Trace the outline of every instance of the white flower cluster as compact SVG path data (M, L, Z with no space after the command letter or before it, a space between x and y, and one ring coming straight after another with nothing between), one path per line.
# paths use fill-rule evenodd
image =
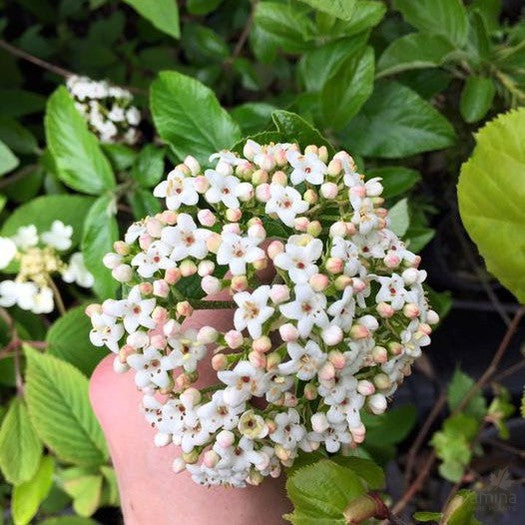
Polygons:
M228 150L210 156L215 168L202 171L194 157L188 157L154 189L154 195L165 199L168 210L134 224L103 261L129 293L122 299L88 307L92 322L91 341L116 353L115 371L134 370L136 386L144 392L143 407L147 422L156 429L155 442L158 446L174 443L182 452L174 461L174 471L189 470L197 483L242 486L259 483L265 476L279 476L282 467L291 466L300 450L308 452L323 446L329 453L348 450L364 440L365 430L360 414L366 410L378 415L387 408L387 399L410 372L412 362L430 342L431 325L438 322L438 315L429 308L422 285L427 272L417 269L420 261L390 229L379 178L365 181L347 152L339 152L329 159L326 147L309 146L302 152L296 144L259 145L249 139L241 156ZM185 331L180 322L198 308L228 308L234 308L234 329L221 333L211 326ZM210 357L218 378L216 385L196 389L199 362ZM184 290L199 282L203 294L231 297L231 303L188 299ZM261 269L275 269L272 282L261 283Z
M128 90L109 84L106 80L96 81L89 78L75 75L68 78L66 84L68 90L74 99L76 107L85 118L90 128L99 138L104 143L123 143L131 145L135 144L139 138L138 126L141 120L140 111L132 104L133 96Z
M0 306L7 307L17 305L21 308L38 314L51 312L54 308L54 299L52 279L52 274L59 273L64 281L68 283L75 283L83 287L90 288L94 282L94 278L85 267L82 252L72 253L67 264L63 261L61 252L67 251L72 245L71 237L74 229L58 220L53 222L49 231L42 232L39 236L35 225L21 226L13 237L0 237L0 270L10 273L17 272L17 277L13 280L5 280L0 283Z

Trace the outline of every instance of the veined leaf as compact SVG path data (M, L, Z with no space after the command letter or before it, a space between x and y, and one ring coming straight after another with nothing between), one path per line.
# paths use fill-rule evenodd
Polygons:
M19 164L19 160L13 153L6 145L5 143L0 140L0 177L16 168Z
M178 6L176 0L123 0L132 7L142 16L151 22L159 30L175 38L179 38L180 34Z
M356 0L300 0L303 2L318 10L343 20L350 20L356 7Z

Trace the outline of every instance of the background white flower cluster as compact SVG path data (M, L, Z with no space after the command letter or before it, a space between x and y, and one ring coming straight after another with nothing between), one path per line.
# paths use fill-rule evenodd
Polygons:
M92 287L94 279L85 266L82 252L75 252L69 256L69 262L65 262L65 252L71 248L72 242L73 228L69 225L65 225L60 221L56 220L52 224L50 229L39 234L35 225L21 226L13 237L0 237L0 269L6 272L18 274L14 280L5 280L0 283L0 307L10 307L16 305L25 310L29 310L36 314L49 313L54 310L54 285L52 280L53 274L59 274L66 283L74 283L86 288Z
M323 446L329 453L348 452L364 440L366 431L360 416L365 410L379 415L423 348L430 343L431 325L439 321L437 314L429 309L422 284L427 274L418 268L420 261L390 229L379 178L366 181L347 152L339 152L330 159L326 147L309 146L302 150L295 144L260 145L249 139L241 155L227 150L210 156L215 167L203 171L195 159L189 156L154 189L154 195L165 199L168 210L134 224L103 261L126 291L124 298L88 307L92 323L91 341L116 353L115 371L134 370L137 387L142 390L145 418L156 429L155 442L158 446L174 443L182 450L173 465L175 471L189 470L197 483L241 485L258 483L266 476L279 476L282 467L292 465L300 450L309 452ZM210 326L185 331L180 322L198 308L234 308L234 328L222 334ZM208 358L217 372L218 383L199 390L194 385L198 378L199 361ZM203 293L231 301L227 303L189 298L182 292L189 283L198 283ZM261 270L274 268L274 278L261 283Z
M96 81L86 77L73 75L68 78L66 84L68 90L75 100L75 106L86 119L90 128L99 138L102 143L125 143L131 145L135 144L139 137L138 126L141 120L140 111L132 104L133 96L129 91L121 87L111 85L106 80Z

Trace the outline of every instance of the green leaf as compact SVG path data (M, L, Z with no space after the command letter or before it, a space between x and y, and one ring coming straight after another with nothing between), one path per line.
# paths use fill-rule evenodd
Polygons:
M108 353L103 349L93 346L90 342L88 334L91 329L91 322L85 313L83 305L72 309L56 320L50 328L46 337L46 341L48 344L48 353L70 363L82 372L89 377L97 365Z
M300 0L303 2L318 10L343 20L350 20L356 7L356 0Z
M153 196L151 190L141 188L137 188L135 191L128 193L128 200L131 206L135 219L140 220L147 216L152 216L161 211L162 207L159 199Z
M363 415L363 422L367 428L366 445L373 445L396 444L402 442L407 436L415 425L417 418L417 411L413 405L405 405L392 409L380 415L375 415L367 414Z
M228 45L220 35L208 27L198 24L190 23L186 23L183 27L181 42L187 59L192 63L206 65L213 62L222 63L230 54L230 50Z
M372 47L368 46L361 52L351 55L341 63L339 67L325 84L321 96L321 102L324 125L329 128L341 129L355 116L372 93L374 81L374 52Z
M100 503L102 492L102 486L103 478L101 474L87 474L77 475L78 469L74 468L63 472L63 484L64 490L73 498L73 507L76 513L84 517L89 517L96 511Z
M0 140L0 177L16 168L19 164L19 160L6 145L5 143Z
M44 456L40 462L33 478L15 487L13 491L12 500L12 510L13 520L15 525L27 525L33 518L42 502L46 497L51 487L54 468L54 462L53 458L49 456Z
M368 0L359 0L356 5L356 8L353 15L349 21L338 20L330 30L331 33L346 37L356 35L377 25L382 20L387 10L384 1Z
M38 145L35 136L30 131L15 120L8 118L0 118L0 140L4 142L10 149L17 153L24 154L35 154L38 150Z
M438 35L432 35L421 33L411 33L393 41L382 54L377 64L378 73L378 77L389 75L412 69L417 69L441 66L450 54L455 50L454 46L442 36Z
M394 8L401 12L406 21L422 32L442 35L457 46L461 47L465 44L468 33L468 23L466 10L461 0L393 0Z
M449 409L452 411L459 407L469 391L474 385L474 380L457 368L455 371L449 384L447 394ZM475 418L476 420L481 421L487 412L487 407L485 398L483 396L482 392L478 391L477 393L462 411L464 413Z
M222 1L223 0L187 0L187 5L186 5L188 12L197 15L203 15L215 10Z
M242 155L244 146L249 138L254 141L260 144L268 144L271 142L277 143L278 142L285 142L287 138L277 131L266 131L247 136L243 138L235 144L231 149L232 151Z
M81 237L84 219L89 209L93 202L93 198L76 195L52 195L38 197L27 203L17 208L7 219L4 223L0 232L1 236L9 237L16 234L18 228L32 224L36 226L39 233L49 229L54 220L61 220L64 224L73 226L72 242L74 247L78 243Z
M112 251L114 242L118 240L119 233L118 229L118 225L115 217L116 209L115 199L113 195L109 194L100 197L94 202L87 215L85 220L84 229L81 246L84 257L84 261L87 268L95 278L95 283L93 288L99 297L103 299L113 297L118 287L118 282L113 279L110 271L102 264L102 259L105 254Z
M438 512L417 512L413 514L413 518L417 521L422 522L436 521L440 521L441 517L442 517L442 513Z
M386 167L374 168L367 171L366 175L367 179L378 177L382 178L381 182L384 188L382 196L385 198L389 198L401 195L411 189L421 178L421 177L418 171L400 166L393 166L391 167Z
M243 133L246 134L256 133L261 129L266 128L271 121L271 114L278 108L272 104L263 102L254 102L252 103L245 103L238 106L231 110L231 114L233 118L239 125Z
M277 110L272 113L272 118L279 133L282 134L283 141L292 142L297 142L302 149L311 144L319 146L326 146L330 155L334 153L333 146L322 136L318 130L299 116L294 113L282 110Z
M180 34L178 6L176 0L123 0L129 5L135 9L140 15L152 23L159 30L175 38L179 38Z
M480 523L473 517L476 510L478 496L476 492L472 490L463 489L457 493L454 497L448 504L443 514L442 525L476 525Z
M164 149L149 144L144 147L136 158L132 168L131 175L142 187L149 188L159 183L164 174Z
M102 144L102 150L110 160L111 164L115 171L125 171L131 167L137 156L137 152L130 147L123 144L116 143L114 144Z
M0 467L5 478L9 483L17 485L29 480L35 475L42 452L42 444L29 418L25 404L20 397L14 397L4 418L0 430Z
M102 152L95 136L88 130L86 122L76 109L72 100L65 87L61 86L49 98L44 122L48 146L55 160L58 176L65 184L78 191L90 194L98 194L115 186L115 179L109 162Z
M491 78L476 76L469 76L466 81L461 93L460 102L460 108L461 114L466 122L471 123L481 120L491 108L496 91L495 84Z
M60 459L80 465L90 466L104 463L109 458L103 434L91 408L88 395L88 379L73 366L49 355L45 355L26 347L25 352L27 359L26 384L26 399L31 419L40 436L48 447L55 452Z
M40 525L99 525L93 520L88 518L84 518L79 516L63 516L59 517L46 519L45 521L40 522Z
M2 102L0 105L0 116L5 117L15 117L15 118L39 112L44 109L46 101L45 97L39 94L18 89L0 89L0 99Z
M190 154L194 156L203 164L207 164L209 156L215 152L231 146L240 139L240 131L238 126L220 105L213 91L194 79L173 71L161 72L151 87L151 109L156 127L161 137L169 144L180 159Z
M350 151L366 156L371 156L387 158L398 158L423 152L441 149L451 146L455 140L455 133L451 124L430 104L409 88L395 82L381 82L376 84L374 92L365 104L358 116L351 121L347 129L349 147Z
M458 185L458 198L460 215L467 231L476 244L488 268L518 299L521 303L525 303L525 238L522 233L525 228L525 209L523 205L525 197L525 183L522 175L525 169L525 149L523 145L523 137L525 133L525 108L521 108L499 116L481 129L476 136L477 143L472 156L462 167Z
M396 203L389 211L390 228L398 237L403 237L407 230L409 226L410 222L408 207L408 202L406 198L404 198Z
M356 473L352 470L341 466L328 459L324 459L295 471L288 479L286 485L287 493L293 504L297 513L314 516L320 518L341 519L343 511L349 502L364 493L364 487Z
M380 467L371 460L358 457L351 457L339 455L335 455L331 459L338 464L352 470L367 483L369 490L377 490L383 488L385 484L385 473Z
M483 19L490 33L497 31L500 27L499 20L502 8L502 0L473 0L468 7L472 11L477 11Z

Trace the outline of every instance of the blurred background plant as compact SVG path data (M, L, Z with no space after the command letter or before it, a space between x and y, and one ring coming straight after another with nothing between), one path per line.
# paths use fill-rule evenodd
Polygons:
M100 260L131 221L161 209L151 192L169 168L189 152L205 162L206 154L268 129L262 138L316 143L325 140L352 153L367 177L381 177L396 230L424 260L430 274L430 300L444 320L428 353L399 394L395 408L383 416L369 416L367 441L357 454L388 468L384 499L398 514L453 524L473 523L475 492L458 492L463 486L483 492L494 469L507 466L511 482L523 477L523 423L518 417L506 426L521 398L520 372L525 362L515 333L520 325L524 263L523 111L514 112L511 122L497 120L496 131L482 135L474 157L464 168L462 217L487 262L490 274L461 224L455 190L461 166L474 151L474 133L495 116L525 103L525 26L519 1L483 0L303 0L125 0L0 0L0 237L16 239L21 227L33 226L40 237L57 221L73 228L65 254L81 251L85 271L94 277L93 291L47 276L58 310L37 315L15 294L15 307L4 297L0 320L0 417L1 521L21 525L32 521L58 525L119 522L118 495L104 440L87 400L88 378L105 352L90 346L84 306L94 298L114 297L118 290ZM82 89L73 90L76 75L104 81L120 88L99 98L96 109L81 106ZM323 462L323 473L346 488L357 464ZM289 478L289 494L300 516L302 502L294 488L308 472L305 468ZM136 106L140 112L127 117L134 140L120 139L124 112ZM382 474L366 478L369 489L383 489ZM17 277L17 261L3 268L6 281ZM509 523L523 523L523 506L511 514ZM495 222L478 221L480 205ZM518 301L494 280L492 273L517 297ZM75 102L64 86L68 80ZM445 507L444 514L427 512Z

